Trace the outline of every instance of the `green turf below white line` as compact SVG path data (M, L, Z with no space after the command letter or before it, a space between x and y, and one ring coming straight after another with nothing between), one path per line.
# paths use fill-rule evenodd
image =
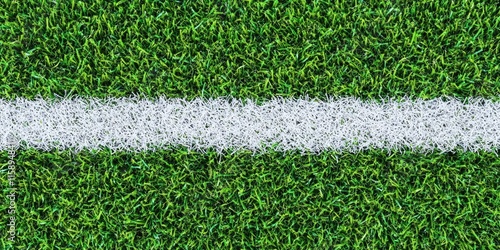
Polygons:
M459 149L467 151L495 151L500 145L500 103L480 98L471 99L466 102L451 98L428 100L404 100L365 101L355 98L340 98L317 101L305 99L273 99L257 105L254 101L224 98L191 100L160 98L153 100L142 99L137 97L97 99L75 97L49 101L42 99L29 100L20 98L10 101L0 99L0 134L2 138L0 149L4 150L16 143L42 150L71 149L75 151L108 148L112 150L139 151L176 146L183 146L200 151L214 149L219 152L234 150L264 151L271 148L278 151L296 150L309 152L338 151L356 152L369 149L376 149L449 152Z

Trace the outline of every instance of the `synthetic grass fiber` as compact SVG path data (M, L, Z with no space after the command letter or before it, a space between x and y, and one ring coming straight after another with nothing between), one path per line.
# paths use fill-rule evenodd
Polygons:
M183 150L133 154L105 151L93 153L46 152L28 150L20 151L16 159L20 192L18 226L19 248L45 249L55 247L65 249L127 248L160 249L278 248L282 249L375 248L453 249L477 246L494 249L500 245L500 159L491 153L429 154L425 156L410 152L389 154L375 150L367 154L334 154L305 155L270 152L260 155L241 152L223 155L214 152L196 153ZM9 216L5 211L1 218L6 222ZM4 163L8 159L4 152L0 158Z
M497 1L476 0L410 1L177 1L134 0L130 1L86 1L4 0L0 5L0 97L10 99L16 96L31 98L38 94L47 98L68 91L80 96L119 97L140 93L155 97L161 96L187 98L229 96L240 98L268 99L276 96L291 97L307 95L322 98L326 95L356 96L364 99L384 97L407 96L429 99L444 95L457 97L496 96L500 93L500 8Z
M500 8L497 1L481 0L406 1L402 0L378 1L157 1L153 0L109 1L69 1L1 0L0 5L0 97L4 103L22 98L51 100L66 95L97 98L122 97L140 94L152 99L159 97L185 99L229 97L241 100L251 99L260 104L277 97L296 98L304 96L326 100L326 96L374 101L392 98L427 100L448 96L463 101L480 97L496 102L500 91ZM422 154L407 150L395 152L374 149L356 153L334 153L304 154L300 151L259 153L243 151L223 155L211 149L204 152L190 151L190 147L175 147L148 153L113 152L108 149L73 153L68 150L39 151L21 147L15 155L16 219L16 242L7 241L9 198L0 204L0 248L37 249L238 249L344 249L348 248L393 249L498 249L500 245L500 162L494 152L459 151ZM2 185L7 196L9 156L3 150L0 159ZM492 130L499 125L488 124Z

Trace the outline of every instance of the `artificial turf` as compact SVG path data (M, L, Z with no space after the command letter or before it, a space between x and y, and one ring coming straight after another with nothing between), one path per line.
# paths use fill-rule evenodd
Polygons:
M142 95L187 98L225 96L241 98L266 99L276 96L295 97L354 96L365 99L406 96L428 99L442 96L498 98L500 91L500 8L495 1L216 1L75 1L0 1L0 98L9 99L20 97L31 99L38 95L47 98L67 94L96 97ZM409 152L390 153L373 150L355 154L326 152L319 155L271 152L259 155L243 152L221 155L176 149L140 154L100 152L92 153L46 152L24 149L17 152L17 241L11 246L7 239L8 201L1 203L0 248L12 246L22 249L64 249L267 248L297 249L372 248L498 249L500 244L500 163L495 153L478 152L434 153L426 155ZM2 169L1 179L5 195L7 191L7 154L3 151L0 158Z
M201 96L223 96L263 98L305 95L322 98L325 94L375 98L390 96L413 96L427 99L447 95L459 97L474 96L496 97L500 91L500 7L496 1L477 0L441 1L217 1L156 1L152 0L110 1L105 0L87 1L4 0L0 4L0 98L62 95L66 91L74 94L100 97L119 96L141 93L150 96L185 97L189 99Z
M424 155L409 152L388 154L381 151L372 151L368 154L335 154L327 153L316 155L284 154L273 152L257 155L247 152L219 155L214 152L196 153L183 150L132 154L101 151L96 153L42 152L34 150L21 151L16 161L19 171L17 178L20 192L18 223L20 241L16 245L23 249L43 249L55 246L61 249L105 248L110 249L136 248L143 249L191 249L250 248L317 249L359 247L365 248L466 249L476 246L494 249L500 246L500 159L493 153L430 154ZM4 153L1 158L4 163L8 159ZM6 222L7 216L3 213L1 219Z

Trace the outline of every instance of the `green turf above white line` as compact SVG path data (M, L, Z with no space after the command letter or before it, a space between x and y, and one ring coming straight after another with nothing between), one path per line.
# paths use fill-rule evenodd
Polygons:
M272 148L278 151L298 150L311 152L332 151L356 152L361 150L374 149L427 151L436 150L446 152L458 149L469 151L495 151L500 145L500 103L480 98L472 99L465 102L451 98L428 100L410 100L363 101L356 98L340 98L317 101L305 99L274 99L258 104L252 101L226 98L190 100L160 98L153 100L141 99L137 97L121 98L93 99L76 97L49 101L40 98L33 100L20 99L0 101L0 134L3 138L0 147L4 151L14 142L41 150L70 149L74 150L107 148L112 150L139 151L172 146L182 146L201 151L212 148L220 152L227 150L240 150L263 151Z

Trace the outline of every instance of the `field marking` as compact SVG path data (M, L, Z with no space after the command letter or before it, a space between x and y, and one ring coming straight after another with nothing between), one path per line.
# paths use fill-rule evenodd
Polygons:
M76 151L106 147L114 151L141 151L170 146L185 146L192 150L203 151L209 148L222 152L227 149L238 150L264 151L272 147L278 151L297 150L311 152L319 152L327 150L356 152L373 148L379 149L447 152L459 149L470 151L495 151L500 145L500 103L480 98L474 98L464 102L451 98L428 100L386 100L381 102L365 101L350 97L316 101L305 99L273 99L258 105L254 101L223 98L186 100L162 98L151 100L141 99L137 97L96 99L74 97L50 101L42 99L28 100L21 98L12 101L0 100L0 134L3 138L0 149L6 150L9 145L4 138L11 133L25 147L32 147L40 150L69 149Z

